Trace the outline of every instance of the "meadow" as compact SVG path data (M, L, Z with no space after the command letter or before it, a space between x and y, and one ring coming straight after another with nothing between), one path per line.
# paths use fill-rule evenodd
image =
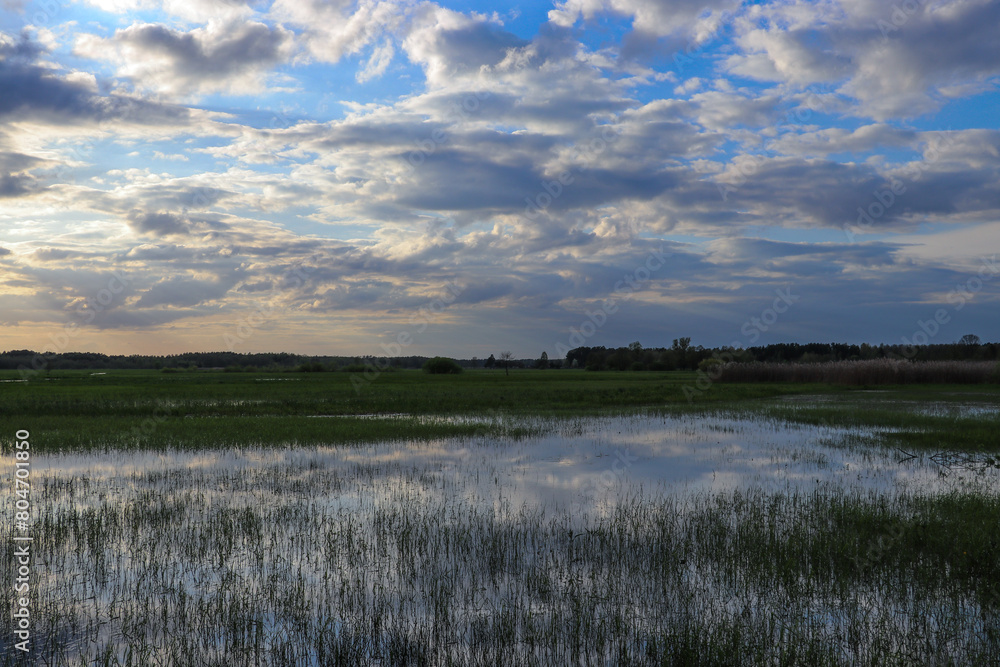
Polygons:
M361 373L56 372L28 383L0 382L4 488L13 479L13 435L19 428L31 431L33 525L33 653L28 661L11 647L13 619L0 617L0 665L340 665L369 664L831 665L993 664L1000 655L1000 484L997 467L1000 387L991 384L870 386L769 382L717 383L690 399L695 373L526 371L435 376L403 371L366 377ZM0 526L6 550L0 577L14 580L12 522Z

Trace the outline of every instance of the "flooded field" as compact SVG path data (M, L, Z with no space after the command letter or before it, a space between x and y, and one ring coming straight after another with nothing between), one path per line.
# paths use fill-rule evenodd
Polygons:
M909 458L890 448L856 444L869 435L856 429L807 426L762 417L638 416L562 419L518 418L524 437L468 436L427 441L343 446L255 447L248 432L246 447L205 451L139 451L37 455L33 462L35 563L34 650L48 664L216 664L220 665L433 664L795 664L840 665L983 664L1000 654L1000 569L996 543L1000 480L991 466L946 466L929 454ZM9 648L0 663L19 664Z

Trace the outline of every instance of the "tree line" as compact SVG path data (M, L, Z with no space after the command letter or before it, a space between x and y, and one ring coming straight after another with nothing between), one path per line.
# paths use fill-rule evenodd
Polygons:
M738 349L727 347L710 348L691 344L691 338L674 338L670 347L645 347L637 341L623 347L585 346L569 350L564 359L551 359L545 351L538 358L517 359L508 351L490 355L485 361L477 358L455 360L461 367L496 369L509 373L510 369L570 369L636 371L695 370L720 361L776 363L814 363L836 361L884 359L900 359L918 361L1000 361L1000 343L981 343L977 337L968 334L960 342L917 346L900 344L782 343ZM110 369L165 370L218 369L232 371L300 371L304 372L363 371L371 365L384 370L422 368L430 358L425 356L388 357L362 356L314 356L283 353L196 352L173 355L110 355L89 352L41 353L28 350L12 350L0 353L0 370L16 370L33 375L54 370L103 370Z
M624 347L608 348L603 346L574 348L567 353L565 365L572 368L584 368L590 370L692 370L703 368L708 364L721 362L764 363L815 363L858 360L893 359L919 361L1000 361L1000 343L982 343L974 335L966 335L960 342L917 346L900 344L794 343L782 343L738 349L730 347L709 348L690 344L690 338L675 339L670 347L645 348L638 341Z

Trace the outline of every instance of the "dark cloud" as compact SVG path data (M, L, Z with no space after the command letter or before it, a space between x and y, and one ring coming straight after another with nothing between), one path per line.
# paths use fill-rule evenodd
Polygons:
M505 58L510 50L525 46L530 43L495 26L477 22L461 28L437 31L428 45L446 66L447 70L452 73L476 71L483 67L498 64Z
M180 32L157 24L136 25L117 32L114 38L117 42L130 45L150 55L163 55L169 58L174 66L174 73L182 78L197 77L223 78L245 69L261 64L273 64L279 60L281 47L290 37L289 33L269 27L261 23L242 23L230 27L214 41L196 34Z
M236 282L233 277L226 280L201 280L180 276L176 276L160 281L144 292L136 304L136 308L158 308L162 307L181 308L193 307L208 301L212 301L223 298Z
M918 116L937 109L949 98L989 87L988 81L1000 72L1000 42L996 39L994 27L1000 20L1000 4L957 0L934 3L888 4L874 0L858 0L847 10L819 12L811 22L793 5L765 2L737 21L738 43L743 49L725 61L732 72L761 80L785 82L801 86L822 82L838 83L840 91L861 103L853 110L877 119Z
M183 124L189 120L189 109L118 95L100 96L84 83L67 79L63 73L36 64L45 51L41 46L24 37L18 42L4 41L0 32L0 100L0 119L10 122L21 120L71 125L105 121L127 122L138 125L163 124Z
M132 210L127 217L129 223L137 232L148 233L159 236L188 233L191 224L185 219L170 212L148 212Z
M6 174L0 174L0 198L17 197L27 194L33 189L34 180L30 177L22 175Z
M258 89L266 72L290 54L293 41L292 32L283 28L250 21L244 21L223 25L212 25L187 32L176 30L161 24L136 24L118 31L106 41L90 35L78 44L77 53L96 59L116 57L127 67L121 71L122 76L129 76L138 89L155 89L184 95L222 90L238 92L251 92Z
M41 189L41 185L31 170L46 165L48 161L20 153L0 151L0 198L8 198L19 197L33 193Z

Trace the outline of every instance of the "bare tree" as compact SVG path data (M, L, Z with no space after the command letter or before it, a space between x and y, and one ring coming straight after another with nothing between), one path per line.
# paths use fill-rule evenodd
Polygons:
M505 375L509 375L509 368L510 362L512 358L512 351L504 351L500 353L500 360L503 362L505 370Z

